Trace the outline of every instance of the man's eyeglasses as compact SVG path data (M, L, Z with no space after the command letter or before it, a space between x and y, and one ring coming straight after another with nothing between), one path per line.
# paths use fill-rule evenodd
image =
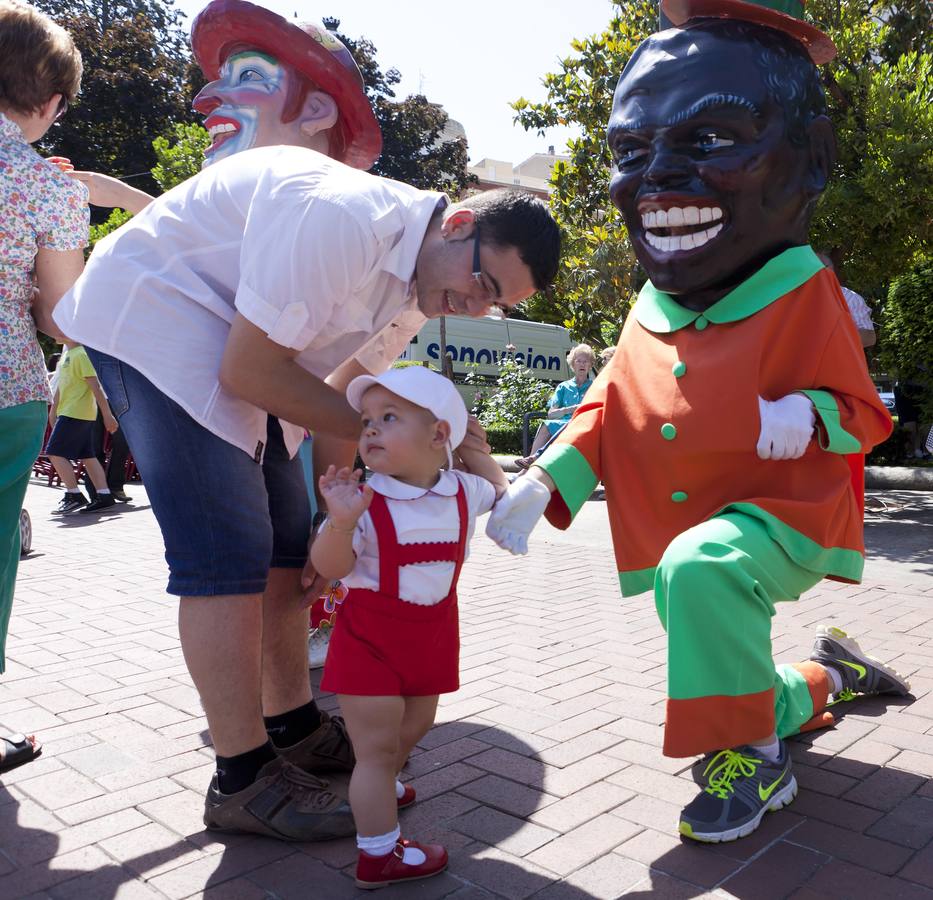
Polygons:
M474 225L474 237L472 271L472 275L482 292L482 300L486 303L487 309L486 315L496 318L504 319L508 316L509 308L496 302L497 295L482 272L480 258L480 230L478 225Z
M57 121L61 119L69 109L69 102L67 96L61 93L57 109L55 114L54 121Z

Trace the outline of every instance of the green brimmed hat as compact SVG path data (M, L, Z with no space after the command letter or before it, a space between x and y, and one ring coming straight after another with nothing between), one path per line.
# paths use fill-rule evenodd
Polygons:
M786 33L804 45L814 63L818 65L830 61L836 54L836 47L827 35L815 27L803 21L804 0L662 0L662 11L675 26L680 26L695 18L720 18L746 21L766 26Z

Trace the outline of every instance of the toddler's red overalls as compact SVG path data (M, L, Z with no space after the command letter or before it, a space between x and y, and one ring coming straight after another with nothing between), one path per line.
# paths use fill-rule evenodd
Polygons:
M461 483L456 496L459 519L459 538L457 542L398 544L395 527L384 496L375 492L369 510L377 538L379 561L379 591L351 588L336 617L321 685L321 689L340 694L367 696L427 696L456 691L459 687L459 626L456 588L465 553L469 520L465 491ZM409 602L399 598L399 571L402 566L430 562L453 562L455 567L448 595L438 604L427 606Z

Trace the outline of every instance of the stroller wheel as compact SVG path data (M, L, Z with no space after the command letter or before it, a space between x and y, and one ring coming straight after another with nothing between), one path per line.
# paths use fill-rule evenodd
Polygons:
M19 522L21 547L20 548L20 555L24 556L31 552L32 547L33 531L30 517L26 509L22 509Z

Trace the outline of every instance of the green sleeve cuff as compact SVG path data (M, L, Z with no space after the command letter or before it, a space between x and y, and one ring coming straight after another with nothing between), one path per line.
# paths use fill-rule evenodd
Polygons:
M588 499L598 484L598 480L585 456L575 447L568 444L557 444L545 452L537 463L554 481L558 492L566 505L572 519Z
M820 390L803 390L799 392L804 394L813 402L819 421L817 430L819 443L822 449L836 454L852 454L861 452L861 444L859 440L844 429L841 424L838 402L832 393Z

